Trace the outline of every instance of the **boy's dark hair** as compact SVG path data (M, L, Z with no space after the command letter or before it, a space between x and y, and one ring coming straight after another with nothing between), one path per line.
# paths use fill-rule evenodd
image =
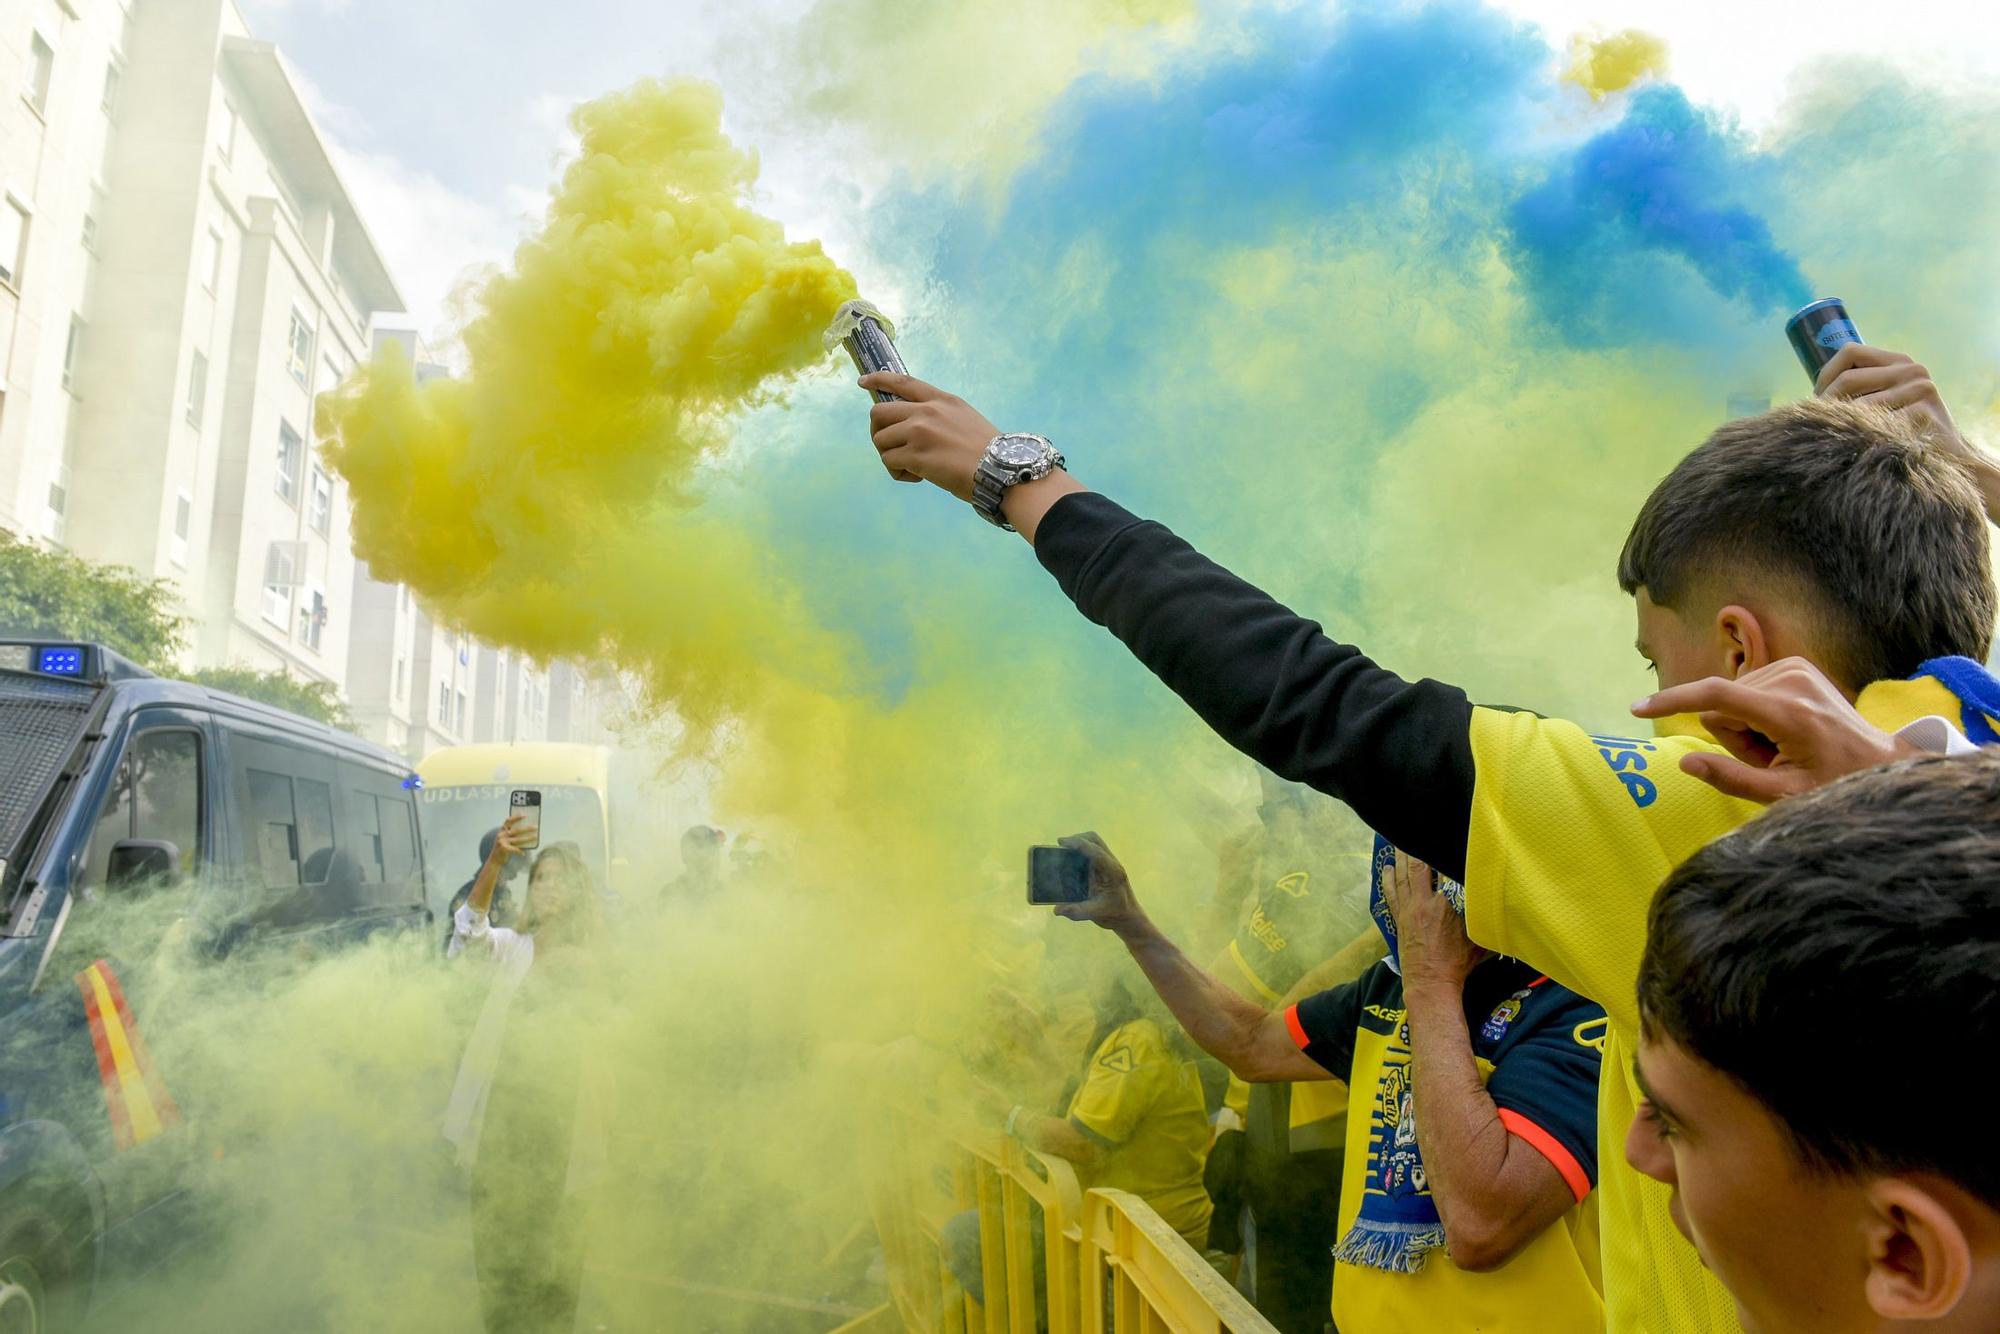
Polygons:
M2000 1036L2000 747L1974 755L1913 761L1859 774L1785 803L1695 853L1667 878L1653 902L1637 990L1643 1030L1723 1073L1770 1111L1814 1170L1844 1175L1934 1171L2000 1209L2000 1153L1994 1152L1988 1070Z
M1866 405L1810 399L1722 425L1658 484L1641 509L1621 551L1617 577L1628 595L1643 587L1655 604L1678 609L1722 579L1749 575L1792 584L1808 604L1801 610L1815 629L1820 668L1855 691L1875 680L1905 678L1930 657L1958 655L1985 660L1997 611L1985 516L1976 490L1964 469L1928 442L1923 425L1905 414Z

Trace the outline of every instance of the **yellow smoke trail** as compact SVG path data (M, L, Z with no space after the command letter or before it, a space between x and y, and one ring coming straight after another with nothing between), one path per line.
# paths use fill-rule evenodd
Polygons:
M813 655L822 674L837 670L821 639L788 621L778 600L749 592L757 558L734 534L693 514L689 478L732 414L767 400L785 379L824 359L820 337L837 303L856 294L853 280L812 241L787 241L781 226L748 207L758 161L722 134L720 91L702 82L647 82L578 107L572 119L580 150L553 194L542 229L518 248L511 269L491 275L471 294L476 314L463 331L467 374L418 383L405 359L382 355L323 405L317 428L355 500L354 546L378 578L410 584L444 620L542 657L593 653L619 628L640 641L623 645L696 722L712 723L739 693L753 663L775 652ZM660 614L664 586L675 588L673 616ZM685 520L664 526L647 521L664 510ZM699 656L670 651L689 642L703 645Z
M1662 77L1667 73L1667 47L1662 39L1638 29L1627 29L1595 39L1579 35L1571 39L1569 60L1564 79L1585 89L1594 101L1629 87L1645 76Z

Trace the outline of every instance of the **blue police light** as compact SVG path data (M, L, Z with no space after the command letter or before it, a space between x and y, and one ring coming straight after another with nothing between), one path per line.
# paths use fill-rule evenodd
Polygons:
M412 773L404 778L401 783L402 790L413 791L420 790L425 786L420 775Z
M62 646L58 647L45 647L38 649L36 656L36 671L48 674L81 677L84 672L84 653L81 647Z

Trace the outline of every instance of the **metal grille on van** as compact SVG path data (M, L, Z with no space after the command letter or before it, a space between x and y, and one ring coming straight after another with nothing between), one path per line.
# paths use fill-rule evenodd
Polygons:
M0 671L0 857L9 855L72 752L90 718L94 700L101 687L88 683Z

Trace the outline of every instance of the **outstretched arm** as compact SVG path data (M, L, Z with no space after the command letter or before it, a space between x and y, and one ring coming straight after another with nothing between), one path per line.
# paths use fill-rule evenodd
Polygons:
M1064 845L1086 852L1092 863L1092 895L1085 902L1057 906L1056 913L1074 920L1089 921L1117 934L1188 1036L1248 1083L1320 1080L1336 1077L1304 1054L1291 1036L1282 1012L1268 1011L1243 998L1193 962L1153 924L1138 904L1123 867L1102 843L1082 836L1062 840Z
M1225 740L1279 774L1344 800L1375 830L1451 875L1463 877L1474 776L1469 730L1472 706L1462 690L1432 681L1407 682L1210 560L1158 523L1145 522L1061 472L1011 488L1003 505L1009 521L1034 543L1038 557L1086 617L1106 627ZM876 404L872 417L876 447L890 474L920 477L964 499L995 428L972 406L913 377L879 373L863 378L864 386L896 393L904 401Z

